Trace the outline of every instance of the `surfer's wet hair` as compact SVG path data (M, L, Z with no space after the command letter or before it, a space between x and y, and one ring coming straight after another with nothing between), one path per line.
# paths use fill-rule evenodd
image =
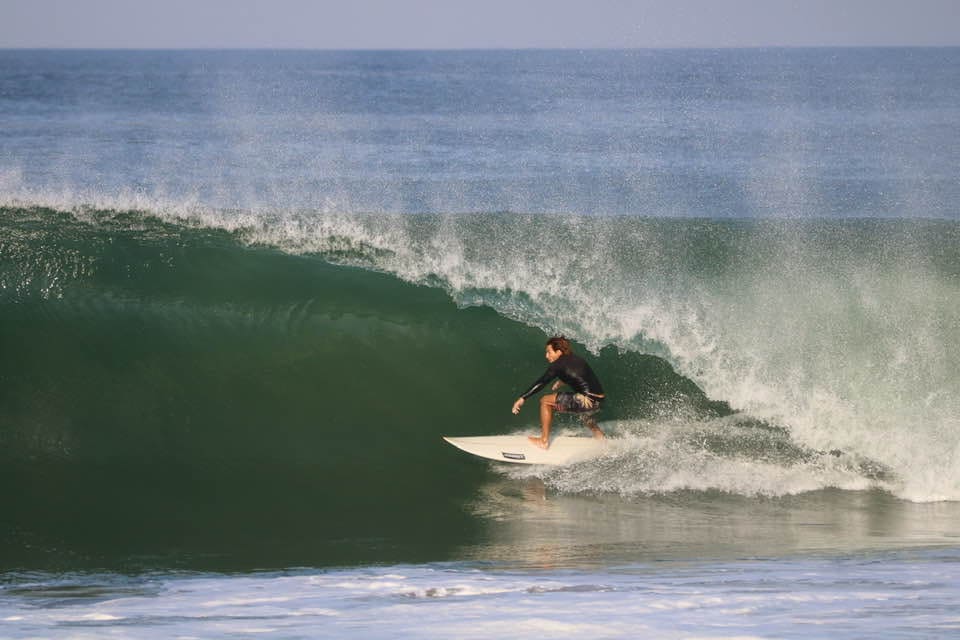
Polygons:
M570 342L562 335L557 335L548 339L546 345L551 347L554 351L558 351L566 355L572 353L572 348Z

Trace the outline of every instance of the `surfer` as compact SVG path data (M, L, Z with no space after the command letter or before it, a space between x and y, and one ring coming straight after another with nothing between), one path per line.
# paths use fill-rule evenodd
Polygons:
M593 418L600 409L606 396L598 379L587 362L572 352L570 342L564 336L553 336L546 342L545 357L550 364L543 375L524 393L513 403L512 412L518 414L526 399L538 392L551 381L557 379L551 388L555 393L563 382L574 390L544 395L540 399L541 436L529 436L532 443L544 449L548 449L550 429L554 412L579 414L582 423L591 430L595 438L601 439L606 437Z

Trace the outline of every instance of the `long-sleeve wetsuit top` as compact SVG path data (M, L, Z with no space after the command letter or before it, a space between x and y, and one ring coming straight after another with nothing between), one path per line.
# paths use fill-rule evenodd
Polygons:
M533 395L554 379L558 378L577 392L597 397L605 395L603 389L598 379L586 361L574 354L568 352L549 365L545 372L521 397L526 399Z

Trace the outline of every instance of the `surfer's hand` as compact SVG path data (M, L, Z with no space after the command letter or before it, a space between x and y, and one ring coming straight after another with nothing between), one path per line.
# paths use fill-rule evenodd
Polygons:
M512 414L519 414L521 408L524 403L524 398L519 398L514 402L512 409Z

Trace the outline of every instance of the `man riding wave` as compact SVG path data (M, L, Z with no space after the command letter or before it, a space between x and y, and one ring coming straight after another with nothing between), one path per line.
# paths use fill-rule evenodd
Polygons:
M530 388L513 403L512 412L518 414L526 399L543 389L551 380L556 380L551 389L556 392L562 383L568 386L573 390L544 395L540 399L541 436L530 436L531 442L544 449L548 449L550 429L554 412L579 414L582 423L591 430L595 438L605 438L604 432L598 427L594 417L601 409L605 398L605 394L599 380L584 359L573 353L569 342L564 336L553 336L546 342L545 357L550 364L542 376L535 381Z

